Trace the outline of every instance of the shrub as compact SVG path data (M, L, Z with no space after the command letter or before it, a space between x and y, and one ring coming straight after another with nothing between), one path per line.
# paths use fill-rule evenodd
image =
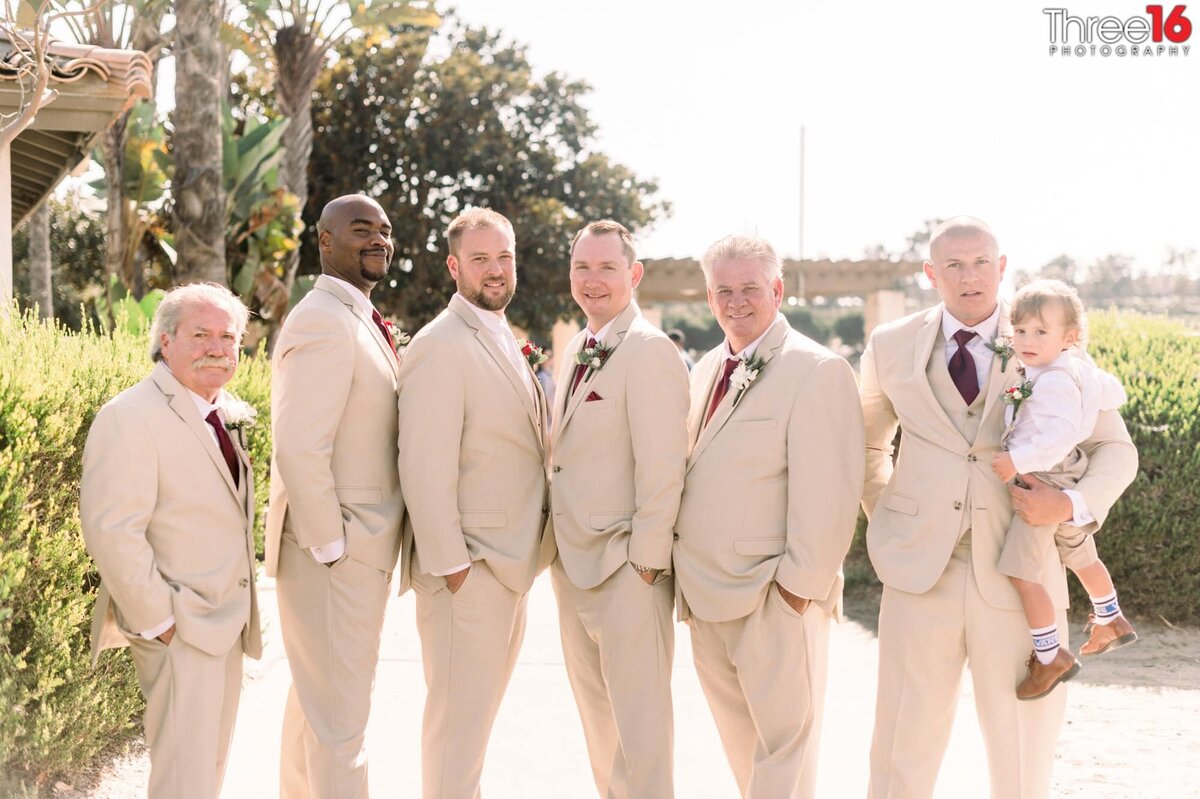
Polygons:
M90 667L90 617L99 580L83 545L78 516L78 485L83 445L91 422L102 403L149 374L146 340L118 332L111 338L91 332L73 333L26 315L0 319L0 709L0 763L6 769L24 771L40 782L52 773L79 768L104 748L132 733L142 705L131 661L126 653L106 653L95 670ZM251 359L242 366L233 389L259 409L261 422L249 431L260 505L265 505L269 453L268 366L264 359Z

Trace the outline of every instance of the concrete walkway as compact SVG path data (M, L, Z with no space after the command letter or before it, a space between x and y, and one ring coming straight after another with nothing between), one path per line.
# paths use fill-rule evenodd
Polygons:
M1178 653L1186 673L1171 682L1193 688L1138 687L1127 684L1072 684L1066 725L1056 758L1055 795L1086 797L1200 797L1200 684L1190 680L1200 662L1193 635ZM544 574L531 593L526 641L493 733L484 774L483 795L489 799L587 799L596 795L588 767L581 728L564 669L558 638L555 602ZM419 738L424 689L412 594L392 601L385 629L368 738L373 797L419 798ZM851 621L833 627L830 648L831 666L822 743L819 793L820 797L865 797L877 658L875 635L864 625ZM273 582L263 579L259 587L268 644L263 662L247 662L247 678L223 798L259 799L278 795L279 732L290 677L279 639ZM730 799L738 795L693 668L686 625L678 625L674 681L676 732L676 782L678 799ZM987 797L986 759L975 719L969 679L964 679L956 724L936 791L937 799ZM148 761L142 754L120 761L88 797L113 799L144 795ZM1142 658L1151 653L1152 640L1105 658L1115 660L1142 649Z

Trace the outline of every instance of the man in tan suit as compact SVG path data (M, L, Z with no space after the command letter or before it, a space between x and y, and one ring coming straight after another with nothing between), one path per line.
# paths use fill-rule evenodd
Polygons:
M1095 530L1136 472L1137 457L1119 415L1102 412L1092 439L1082 445L1089 455L1088 470L1074 492L1061 492L1030 477L1031 489L1006 489L989 467L1004 434L1002 389L1017 383L1016 360L993 357L994 339L1007 330L1007 309L996 299L1006 263L990 230L979 220L959 216L935 230L924 270L943 301L940 305L875 329L861 363L861 398L867 429L867 470L863 506L870 519L867 537L871 560L884 586L879 622L880 668L875 728L871 754L871 797L894 799L931 796L953 720L964 661L971 668L977 710L988 755L992 798L1032 799L1048 796L1054 749L1065 706L1065 689L1031 702L1018 702L1014 690L1025 674L1030 639L1016 591L996 566L1014 506L1031 525L1052 524L1071 519L1088 533ZM1053 554L1041 578L1057 604L1059 629L1066 631L1066 591L1063 567ZM903 431L899 454L893 466L892 444L898 425Z
M379 204L361 195L349 195L333 200L324 208L318 226L322 275L285 321L274 350L272 380L273 462L266 536L266 573L276 576L282 634L293 678L284 717L280 781L282 797L367 797L368 771L364 740L390 578L398 557L403 504L395 468L397 424L395 410L398 361L391 331L371 304L370 291L386 275L393 253L389 220Z
M853 373L846 361L793 330L779 312L783 289L780 259L766 241L733 235L713 244L702 259L710 307L727 340L707 354L691 372L691 406L688 421L691 449L676 530L674 566L681 597L680 619L690 620L695 666L743 797L750 799L781 799L815 796L817 754L827 670L829 620L840 616L843 559L853 535L863 476L863 428Z
M669 687L675 637L671 619L674 587L669 576L673 528L678 510L687 451L688 373L672 341L643 318L631 295L644 273L628 230L614 221L591 222L577 234L571 248L570 278L572 295L587 317L587 328L572 339L558 377L551 447L553 530L559 556L552 568L566 667L584 726L594 779L601 797L667 799L673 796L673 714ZM599 353L600 367L577 362L576 354Z
M152 327L150 355L156 366L148 377L108 402L95 417L85 446L80 491L80 510L84 539L102 577L92 629L93 663L102 649L129 645L146 705L144 721L151 759L149 797L213 799L220 793L241 690L243 654L258 659L262 649L254 580L253 521L255 508L253 478L241 427L253 421L253 409L221 390L234 374L249 313L236 297L221 285L195 284L171 290L159 305Z
M399 380L399 472L406 494L405 548L414 550L406 563L415 595L427 691L422 740L423 795L429 799L470 799L477 796L489 734L523 639L527 593L535 576L542 530L545 522L547 426L545 397L530 365L520 350L503 314L516 288L514 231L507 218L488 210L475 208L457 217L447 229L449 271L458 288L447 309L418 333L407 348Z

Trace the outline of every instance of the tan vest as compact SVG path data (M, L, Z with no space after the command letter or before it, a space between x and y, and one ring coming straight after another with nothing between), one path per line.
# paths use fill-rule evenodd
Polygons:
M945 357L947 342L943 332L939 330L926 367L927 377L932 388L934 396L964 440L973 446L978 436L986 399L987 385L982 385L974 401L968 406L950 377ZM967 494L964 498L962 518L960 524L960 539L969 532L972 502L969 482Z

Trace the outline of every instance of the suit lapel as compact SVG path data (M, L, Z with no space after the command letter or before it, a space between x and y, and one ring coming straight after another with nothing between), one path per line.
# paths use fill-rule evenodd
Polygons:
M214 439L207 422L201 418L197 409L187 390L170 372L161 361L155 368L153 375L154 382L167 399L169 405L196 437L210 457L236 502L242 507L242 499L233 481L233 477Z
M539 410L533 396L524 384L522 376L518 374L506 355L501 351L491 332L483 328L480 320L471 308L464 307L469 303L456 293L450 303L450 307L474 331L476 338L491 357L495 365L502 373L516 393L525 410L539 442L539 446L544 448L543 426L539 420ZM540 385L535 387L535 391L540 391ZM533 383L537 383L536 376Z
M581 350L586 338L586 330L581 330L571 341L566 349L567 355L560 364L553 417L553 429L552 440L557 441L565 419L567 406L572 398L571 384L576 366L575 361L575 355Z
M1011 385L1017 370L1015 357L1010 359L1005 369L1001 372L1000 363L1001 359L993 354L986 388L985 403L982 420L986 420L989 414L993 412L999 401L999 396L1005 388ZM1000 323L998 329L998 337L1011 337L1011 325L1008 321L1008 309L1001 303L1000 308Z
M708 424L702 429L688 462L688 471L692 467L709 444L731 417L744 398L739 399L736 392L729 390L722 399ZM755 356L763 359L763 372L784 344L787 334L791 328L785 319L777 319L770 330L755 351ZM704 403L705 408L702 413L707 411L707 398L711 396L712 384L721 370L719 368L710 382L710 390ZM750 393L757 381L746 388L744 393ZM719 366L724 362L725 358L717 358L715 363Z
M621 313L617 316L602 343L610 343L610 352L604 366L608 366L635 319L639 316L640 310L632 300ZM588 386L600 371L594 369L590 374L586 373L577 390L569 393L561 422L556 429L556 438L561 432L589 392ZM586 331L581 331L579 344L573 351L571 360L574 364L575 355L581 351L586 340Z
M928 378L929 361L934 355L933 351L942 323L943 305L938 305L927 314L924 325L918 332L914 342L914 356L912 368L915 383L922 399L921 406L926 407L935 418L937 424L942 426L956 440L961 440L962 436L936 397Z
M386 358L392 368L394 375L398 375L399 364L397 355L387 341L382 332L372 319L347 292L344 288L326 276L322 275L317 278L314 288L323 290L337 298L358 319L359 323L365 326L369 334Z
M722 344L708 356L702 358L695 368L696 374L692 382L693 386L690 409L688 418L689 454L694 450L702 429L703 420L717 377L720 373L723 360L724 345Z

